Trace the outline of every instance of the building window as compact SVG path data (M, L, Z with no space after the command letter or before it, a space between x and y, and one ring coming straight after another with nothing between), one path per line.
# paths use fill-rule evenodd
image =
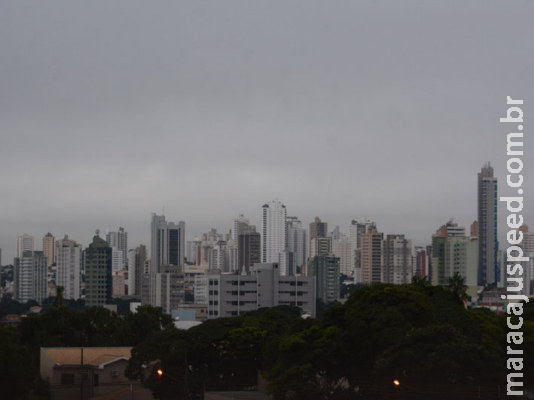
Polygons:
M64 385L70 385L74 384L74 374L61 374L61 384Z

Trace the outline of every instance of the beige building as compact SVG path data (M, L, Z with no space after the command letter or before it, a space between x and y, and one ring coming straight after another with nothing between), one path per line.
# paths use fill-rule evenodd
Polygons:
M55 239L53 235L49 232L43 237L42 242L42 247L44 255L47 257L48 261L48 267L55 263L56 262L55 253Z
M361 254L360 258L361 268L361 283L371 284L372 283L380 282L382 277L382 248L383 234L377 231L376 227L371 226L366 233L362 234L361 239Z
M131 347L104 347L64 348L41 348L40 355L40 370L41 378L50 384L51 400L89 399L98 398L121 400L128 400L132 399L141 400L153 399L151 391L143 387L140 382L130 380L124 375L131 353Z

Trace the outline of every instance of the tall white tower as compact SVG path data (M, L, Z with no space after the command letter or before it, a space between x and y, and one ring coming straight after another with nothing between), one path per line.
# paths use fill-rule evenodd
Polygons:
M23 256L23 252L26 251L34 251L34 237L25 233L17 238L17 253L16 257L20 258Z
M81 294L80 292L81 274L81 246L74 241L69 239L66 234L63 240L58 240L56 245L57 271L57 285L64 287L64 293L63 295L65 299L79 299Z
M286 207L279 200L275 200L262 205L262 227L261 232L262 236L261 257L262 263L278 263L280 260L280 254L284 252L286 245L287 230L286 221L287 214Z

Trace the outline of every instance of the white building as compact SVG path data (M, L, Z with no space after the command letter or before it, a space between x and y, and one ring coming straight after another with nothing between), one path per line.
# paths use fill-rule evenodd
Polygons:
M126 265L127 260L128 244L128 235L125 231L123 227L119 227L119 231L112 231L106 233L106 241L111 248L118 250L123 254L121 258L122 262L119 269L122 269L123 266Z
M183 266L185 257L185 222L181 221L177 224L171 222L167 223L164 216L159 216L153 213L151 224L151 273L161 272L162 265L170 265Z
M314 277L292 276L280 276L278 263L271 264L255 264L251 275L234 275L215 273L206 274L208 314L209 319L242 315L244 313L266 307L271 307L279 305L287 305L300 307L303 312L315 317L316 294Z
M287 214L286 207L280 201L276 200L267 203L262 206L262 214L261 233L262 237L261 256L262 263L278 263L280 259L280 254L286 249L286 220Z
M308 241L307 236L307 231L302 225L301 221L296 217L287 217L287 242L288 250L293 253L293 262L295 267L301 267L307 265L307 260L308 252L307 245Z
M403 235L388 234L383 246L384 254L384 263L382 271L383 275L382 280L384 283L403 284L407 284L411 283L413 275L413 248L411 240L406 239Z
M339 239L333 241L333 247L332 251L334 255L340 258L340 273L344 275L350 276L353 274L354 266L354 251L353 246L350 239L346 235L340 234Z
M14 258L14 273L15 295L15 299L20 302L26 302L30 300L34 300L40 303L47 297L47 260L42 251L24 251L21 257Z
M65 299L79 299L81 295L80 289L81 279L81 263L82 251L81 246L74 241L69 239L66 234L63 240L58 240L56 243L57 286L61 286L65 289L63 295Z
M30 235L26 234L22 234L24 235L20 235L17 239L17 250L16 257L20 258L21 257L23 256L23 252L26 251L34 251L34 237Z

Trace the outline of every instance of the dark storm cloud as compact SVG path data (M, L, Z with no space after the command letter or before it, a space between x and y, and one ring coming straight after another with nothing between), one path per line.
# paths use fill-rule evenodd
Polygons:
M131 244L148 243L149 212L165 210L169 220L186 220L189 234L199 233L213 226L226 230L234 216L242 211L258 223L260 205L277 196L287 205L289 212L308 222L316 215L345 229L352 218L374 218L385 232L405 233L421 245L429 241L432 232L450 216L466 226L476 218L476 174L485 161L491 160L505 192L505 133L510 129L497 121L506 112L505 95L524 97L527 116L532 100L532 2L472 1L429 1L284 1L90 2L50 1L45 3L1 2L0 7L0 112L2 188L0 245L6 258L12 256L16 236L25 232L34 234L38 240L50 229L57 237L66 233L86 244L95 228L126 226ZM525 163L527 206L532 194L533 167ZM527 131L526 152L533 148Z

